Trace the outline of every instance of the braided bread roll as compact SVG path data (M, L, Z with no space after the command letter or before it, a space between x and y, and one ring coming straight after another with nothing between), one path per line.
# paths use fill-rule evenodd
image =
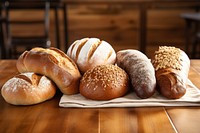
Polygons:
M154 59L153 57L152 62L156 72L156 76L159 92L164 96L170 99L177 99L183 96L186 92L186 82L187 82L190 65L190 61L186 53L178 48L166 46L160 46L158 50L156 51L155 52Z
M79 84L81 76L81 75L76 65L73 60L68 57L65 53L58 49L54 48L46 48L48 49L40 48L34 48L29 51L26 51L18 58L17 63L17 67L18 71L22 73L25 72L32 72L47 76L49 78L53 81L55 82L55 83L61 91L62 93L67 94L74 94L79 92Z
M155 72L152 64L145 54L137 50L132 50L128 49L130 50L122 50L118 52L117 53L117 65L119 66L127 72L130 78L132 86L136 93L138 97L142 98L146 98L150 97L154 94L156 86Z
M52 98L55 95L56 91L56 87L54 83L46 77L32 73L23 73L18 75L17 75L7 81L3 86L1 90L1 93L6 102L7 102L14 105L30 105L40 103L47 100Z

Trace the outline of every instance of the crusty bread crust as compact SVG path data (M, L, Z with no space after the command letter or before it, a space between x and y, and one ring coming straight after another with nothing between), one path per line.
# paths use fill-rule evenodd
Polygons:
M18 75L8 80L3 86L1 90L1 93L6 102L7 102L14 105L30 105L40 103L47 100L52 98L55 95L56 91L56 86L51 80L44 76L39 75L32 73L23 73Z
M177 99L182 97L186 92L186 82L187 82L190 65L190 61L188 57L185 52L177 48L173 47L165 46L161 46L156 52L155 50L155 55L153 59L152 58L152 62L156 71L156 78L158 86L158 89L161 94L167 98L172 99Z
M34 48L29 51L25 51L19 58L17 62L17 68L19 72L32 72L47 76L49 78L53 81L55 82L55 83L61 91L62 93L67 94L74 94L79 92L79 84L81 76L81 75L76 65L73 60L70 59L65 53L58 49L54 48L50 48L46 49L42 48Z

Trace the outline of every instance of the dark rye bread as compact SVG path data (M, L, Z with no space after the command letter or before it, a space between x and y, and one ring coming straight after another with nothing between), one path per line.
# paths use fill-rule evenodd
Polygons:
M150 97L154 94L156 87L156 83L154 67L153 66L149 59L148 59L146 55L137 50L127 49L129 50L122 50L117 52L117 65L119 66L126 71L130 78L132 86L134 90L138 97L142 98L146 98Z

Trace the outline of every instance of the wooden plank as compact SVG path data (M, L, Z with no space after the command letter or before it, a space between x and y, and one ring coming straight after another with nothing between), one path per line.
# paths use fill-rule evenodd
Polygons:
M100 5L69 5L68 11L69 35L69 42L70 44L76 40L85 37L89 37L95 36L108 41L112 43L117 45L116 49L134 48L138 48L138 44L139 42L138 38L139 34L139 13L138 9L131 5L111 5L104 4ZM184 22L179 15L184 12L193 12L189 9L176 9L176 8L168 10L169 9L153 9L155 8L148 10L147 29L147 50L153 46L159 43L166 44L170 42L175 44L176 47L181 44L183 45L185 40L184 37ZM20 27L14 27L13 32L19 35L30 34L41 34L40 27L34 27L31 33L29 32L31 27L29 27L22 31ZM55 28L54 13L51 9L50 16L50 39L52 43L52 46L55 46ZM61 50L65 48L64 40L64 36L63 18L61 10L59 12L60 32L61 46ZM17 12L13 12L14 19L21 18L25 13L19 11ZM32 13L31 17L35 18L41 16L40 12L38 16Z
M186 107L180 107L172 108L168 107L167 109L166 107L167 113L168 111L169 116L172 120L172 121L177 129L178 132L183 133L189 133L187 132L195 133L199 133L200 129L199 122L200 124L200 111L199 107L190 107L184 108ZM186 122L187 120L187 124Z
M116 47L120 47L120 45L123 49L123 46L129 46L129 48L137 48L137 37L138 35L131 31L121 30L115 29L117 30L110 31L100 30L92 31L94 30L80 31L71 31L70 39L69 41L71 45L74 41L75 40L80 39L86 37L96 37L106 41L111 44L114 48ZM127 33L129 34L124 34L124 32Z
M33 130L31 131L36 132L47 132L45 131L52 132L67 132L72 133L70 132L77 133L81 133L79 132L86 133L90 132L94 133L97 133L99 129L98 128L98 109L70 109L60 108L58 111L57 109L52 112L47 111L50 109L51 111L53 107L48 108L44 109L40 112L39 119L35 124ZM52 115L52 113L54 113L57 115ZM57 103L56 103L57 105L59 104ZM47 103L50 104L52 103Z
M160 107L157 108L127 108L129 109L123 108L104 109L100 109L100 132L107 133L136 133L134 132L143 133L170 133L175 133L175 130L169 119L166 114L164 108Z

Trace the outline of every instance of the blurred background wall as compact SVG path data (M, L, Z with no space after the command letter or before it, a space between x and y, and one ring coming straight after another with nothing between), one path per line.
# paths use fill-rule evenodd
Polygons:
M95 37L99 38L108 42L113 46L116 51L129 48L138 49L139 23L139 13L138 9L131 5L103 5L69 5L67 9L68 16L68 31L69 40L68 45L72 44L75 40L80 39L86 37ZM147 17L147 48L146 54L150 57L153 51L157 49L159 45L170 45L179 47L184 49L185 40L185 36L184 30L185 26L185 22L180 16L181 13L190 12L194 12L194 9L175 9L177 8L169 9L155 9L151 8L153 9L148 10ZM54 11L50 10L50 39L52 43L52 46L55 46L55 20ZM64 38L63 16L62 11L59 11L60 29L60 41L61 49L65 49ZM13 12L12 15L14 19L23 17L24 12ZM20 34L22 28L18 27L13 28L13 32ZM42 15L39 12L29 16L32 18ZM39 27L34 27L34 34L39 34Z

